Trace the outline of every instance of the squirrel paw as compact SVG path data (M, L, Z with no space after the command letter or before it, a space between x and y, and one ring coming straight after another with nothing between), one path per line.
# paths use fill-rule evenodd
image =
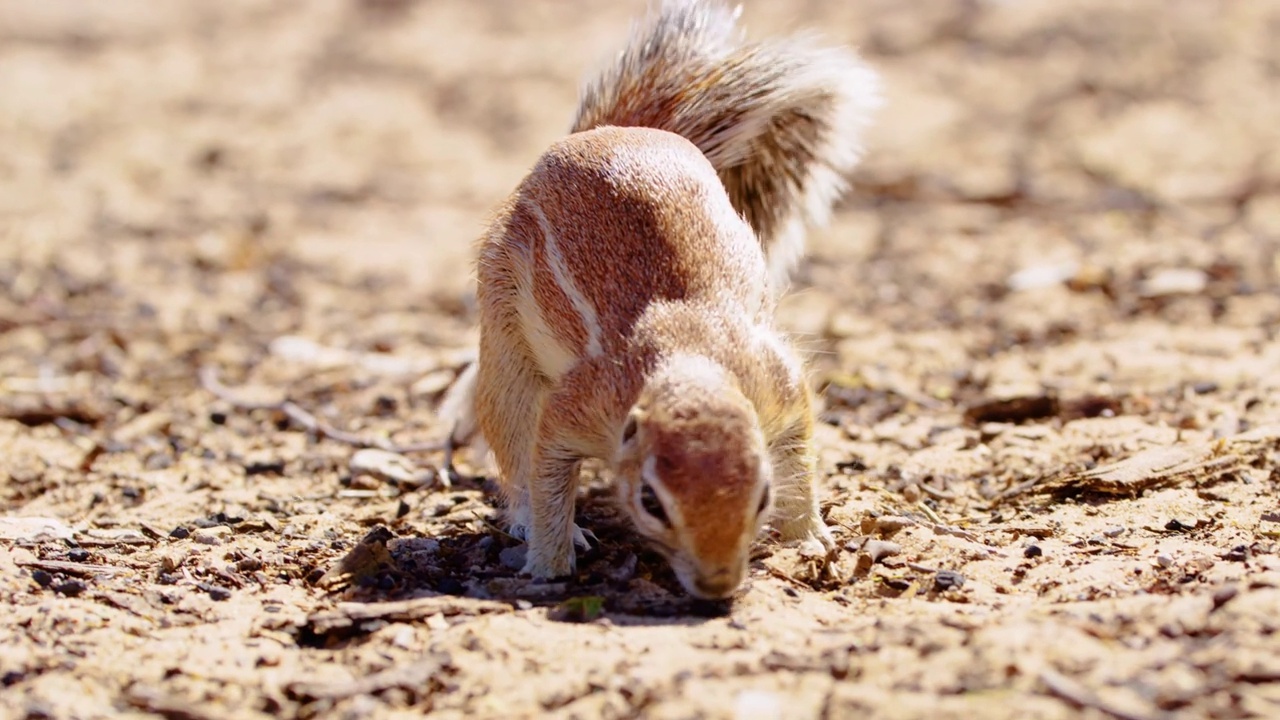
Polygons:
M589 530L585 530L573 523L570 535L572 544L560 551L547 549L545 542L536 548L529 542L530 530L526 525L515 525L511 527L510 533L526 542L526 560L521 572L537 578L549 579L573 575L576 570L577 551L587 552L593 544L598 546L600 540Z
M572 576L576 570L576 564L573 560L571 555L567 558L552 558L537 560L531 555L521 570L522 574L530 575L535 578L547 580Z
M580 551L587 552L594 546L599 546L599 540L591 530L581 528L576 523L572 525L572 541L575 548ZM508 531L510 535L524 542L528 542L530 530L526 524L513 524Z
M834 540L828 530L823 534L807 537L799 540L798 547L802 555L817 557L823 557L828 555L835 547Z
M832 533L822 520L815 514L796 522L784 525L778 528L782 541L788 543L796 543L803 554L820 555L825 555L835 548L836 544Z

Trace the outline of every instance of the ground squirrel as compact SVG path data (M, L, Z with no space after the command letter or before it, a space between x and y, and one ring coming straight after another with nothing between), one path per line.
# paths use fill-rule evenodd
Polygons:
M479 244L477 269L480 339L478 359L448 394L441 414L455 421L455 437L481 433L496 458L512 533L528 541L524 571L536 577L566 576L575 570L575 549L588 543L573 519L580 461L591 457L609 462L622 506L639 531L665 555L686 591L703 599L731 596L745 577L750 548L767 520L785 541L833 544L815 500L811 396L799 354L772 322L775 300L803 249L804 226L823 223L861 152L860 136L879 100L878 77L849 50L823 47L807 35L749 43L737 28L738 11L713 0L667 0L639 27L615 62L585 88L571 134L552 145L499 210Z

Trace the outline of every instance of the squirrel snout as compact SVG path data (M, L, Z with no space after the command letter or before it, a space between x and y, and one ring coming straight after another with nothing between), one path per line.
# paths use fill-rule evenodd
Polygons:
M709 573L695 572L691 583L686 583L688 590L693 594L704 599L720 599L728 596L738 589L745 575L745 567L725 568Z

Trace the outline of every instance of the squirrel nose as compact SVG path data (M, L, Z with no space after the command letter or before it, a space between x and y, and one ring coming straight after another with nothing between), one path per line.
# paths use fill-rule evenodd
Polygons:
M697 576L693 582L698 594L707 599L718 599L726 597L736 590L740 582L740 576L728 570L722 570L713 574Z

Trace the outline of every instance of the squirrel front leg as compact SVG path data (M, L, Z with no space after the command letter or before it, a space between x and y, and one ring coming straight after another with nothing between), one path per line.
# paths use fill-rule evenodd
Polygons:
M527 554L523 572L539 578L552 578L572 575L576 570L576 558L575 547L581 534L574 522L577 484L582 458L568 449L559 439L555 430L544 432L545 422L540 429L533 477L529 485L529 525L527 535Z
M779 533L782 541L817 542L827 552L835 546L834 539L821 517L815 488L816 462L812 447L812 418L807 414L773 443L771 448L776 488L774 513L771 523Z
M596 378L589 378L591 371L580 368L562 378L558 386L547 393L537 429L533 475L530 479L529 531L526 536L527 554L523 572L542 578L560 577L573 574L576 569L576 549L588 550L595 535L574 523L577 488L581 463L586 456L598 457L599 448L591 444L593 419L603 403L593 394L603 386Z

